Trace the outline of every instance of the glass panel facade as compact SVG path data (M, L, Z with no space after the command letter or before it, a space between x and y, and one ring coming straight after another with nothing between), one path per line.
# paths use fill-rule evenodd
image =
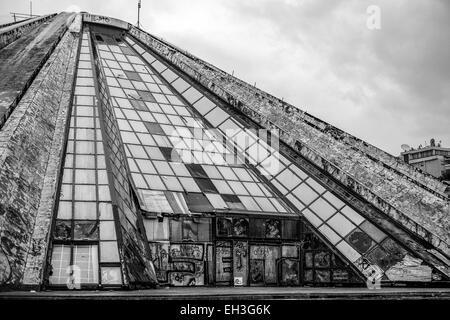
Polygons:
M268 139L266 132L256 132L233 115L217 100L147 48L143 47L132 38L117 31L91 26L90 31L84 31L75 89L60 191L52 237L50 285L69 286L79 283L86 286L117 286L146 281L154 275L160 284L176 286L229 285L242 286L272 286L327 285L364 283L365 277L402 282L410 279L407 262L415 258L392 238L342 200L292 159L280 153L276 141Z
M112 283L102 283L104 277L100 275L100 269L104 268L102 257L109 255L117 258L107 261L115 264L108 266L116 269L116 278L115 285L122 285L121 268L118 251L108 178L106 172L105 157L102 134L94 84L93 67L91 56L92 52L88 32L84 31L82 36L80 61L77 71L77 76L68 136L60 195L58 205L57 217L53 230L53 246L50 267L52 271L49 281L51 285L107 285ZM102 252L102 244L106 241L116 244L114 249L109 252Z
M174 95L180 94L187 103L187 107L191 106L208 122L206 127L214 130L216 137L227 138L225 145L230 152L221 155L226 163L231 159L238 159L239 165L218 165L219 161L215 161L213 166L202 165L217 190L223 197L229 207L238 210L239 205L249 211L281 213L285 206L283 201L277 203L277 197L261 197L262 190L259 178L254 179L254 172L246 171L252 179L242 172L234 175L235 171L244 167L241 163L248 163L255 166L259 175L263 175L270 181L271 191L276 190L290 201L290 209L294 209L319 231L322 237L332 244L340 255L354 265L363 274L376 278L380 278L389 274L387 265L380 262L384 259L397 262L407 260L415 254L404 251L397 259L388 251L382 249L385 239L391 240L399 251L403 247L377 228L369 221L329 191L295 163L281 154L273 140L267 139L267 134L247 128L196 87L192 82L168 65L164 72L169 75L168 68L173 70L166 79ZM312 282L318 279L333 281L333 272L310 270ZM252 225L249 233L260 236L264 230ZM126 41L134 48L140 51L140 45L128 36ZM226 201L229 195L238 196L239 201ZM257 258L252 266L255 270L261 267ZM390 280L399 280L398 273ZM298 268L297 264L291 264L292 268ZM160 57L154 56L157 62ZM396 267L391 263L388 267ZM408 281L406 275L403 280Z

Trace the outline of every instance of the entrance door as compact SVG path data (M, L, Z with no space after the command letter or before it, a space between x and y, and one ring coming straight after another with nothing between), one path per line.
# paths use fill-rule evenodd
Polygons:
M233 272L232 271L232 245L231 241L217 241L216 244L216 285L231 285Z
M248 265L248 242L244 241L233 241L233 278L235 286L248 286L248 274L249 270Z
M250 260L249 262L250 266L249 275L250 281L250 285L256 286L269 285L278 285L278 271L279 263L281 256L281 251L279 245L269 245L251 244L250 247Z

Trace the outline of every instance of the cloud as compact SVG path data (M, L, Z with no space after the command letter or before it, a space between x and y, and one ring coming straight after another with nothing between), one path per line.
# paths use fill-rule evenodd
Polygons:
M142 0L141 21L145 30L157 35L239 77L289 102L334 125L394 154L398 154L402 143L418 146L433 137L450 147L450 87L450 2L445 0L397 0L335 0L190 0ZM137 1L42 0L34 5L34 10L43 13L62 11L70 5L77 5L84 11L112 16L133 23L137 22ZM366 26L367 14L366 10L369 5L378 5L381 11L381 30L369 30ZM0 3L1 12L28 10L23 8L6 8L4 3Z
M64 10L64 11L69 12L77 12L75 13L81 12L81 10L79 6L75 5L71 4L73 5L71 5Z

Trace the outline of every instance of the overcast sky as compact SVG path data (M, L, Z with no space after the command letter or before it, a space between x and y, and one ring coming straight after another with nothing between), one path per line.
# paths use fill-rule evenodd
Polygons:
M401 144L405 143L415 147L433 138L450 148L450 1L444 0L371 1L357 0L340 1L316 0L142 0L141 21L144 29L177 45L230 73L234 70L235 75L288 102L334 125L395 155L399 154ZM137 21L137 1L99 0L74 1L57 0L33 0L33 14L43 14L62 11L70 7L118 18L133 23ZM29 12L29 0L0 1L0 23L10 22L9 11ZM380 8L380 29L369 29L366 24L369 17L367 7L374 4Z

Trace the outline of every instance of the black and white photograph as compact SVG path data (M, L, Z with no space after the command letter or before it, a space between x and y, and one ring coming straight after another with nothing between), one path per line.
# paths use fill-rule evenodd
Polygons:
M349 312L350 303L377 303L377 308L392 303L444 303L450 301L450 0L111 0L1 0L0 5L0 316L4 305L16 305L29 312L37 310L25 305L72 305L74 313L86 304L127 310L127 303L134 303L167 319L274 319L313 306L313 311Z

